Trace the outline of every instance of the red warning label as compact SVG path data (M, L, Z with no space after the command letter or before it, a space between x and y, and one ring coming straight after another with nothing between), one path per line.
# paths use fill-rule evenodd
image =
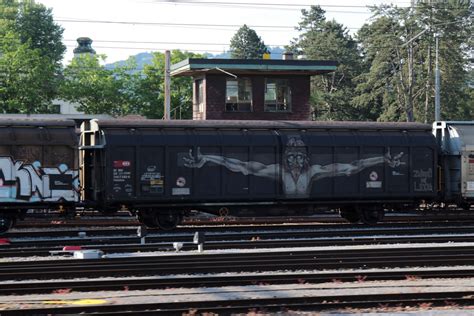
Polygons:
M115 160L117 161L113 161L113 167L116 168L123 168L130 167L131 163L130 161L120 160Z

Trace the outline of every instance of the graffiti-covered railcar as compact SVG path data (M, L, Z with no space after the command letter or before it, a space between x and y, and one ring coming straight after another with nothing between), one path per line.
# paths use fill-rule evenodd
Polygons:
M79 199L79 195L77 147L77 139L74 122L65 120L33 120L21 119L9 120L0 120L0 223L0 230L8 229L19 215L29 209L39 209L43 208L52 209L62 207L75 206Z
M170 228L177 224L184 210L194 209L217 213L264 215L281 215L290 210L312 210L316 207L326 206L340 209L343 216L352 221L373 222L379 220L385 209L393 209L408 205L414 205L424 200L434 200L437 194L437 148L430 126L421 124L393 123L333 122L204 121L92 121L82 126L81 144L80 148L84 173L82 180L85 188L83 198L96 203L101 209L124 207L138 210L146 225Z

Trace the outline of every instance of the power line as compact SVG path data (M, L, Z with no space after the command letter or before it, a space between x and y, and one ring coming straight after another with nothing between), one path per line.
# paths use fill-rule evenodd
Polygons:
M114 49L135 50L143 50L160 51L164 51L168 49L168 48L145 47L126 47L106 46L98 46L94 45L95 50L96 49L100 48L101 49ZM179 48L179 50L189 51L198 52L212 52L223 53L223 50L209 49L211 50L197 49L189 49ZM76 47L75 45L66 45L66 46L71 48Z
M155 26L178 27L209 27L213 28L217 27L222 28L233 28L240 27L243 25L221 24L192 23L181 23L159 22L150 22L128 21L97 20L77 19L63 18L59 18L54 20L59 22L76 23L88 23L111 24L136 25ZM281 29L288 29L295 30L295 26L268 25L249 25L249 27L256 28L262 28Z
M199 3L196 5L208 6L214 8L219 7L228 9L229 8L247 9L258 10L282 10L289 11L287 10L295 11L299 11L305 7L312 6L309 4L305 5L302 7L296 7L281 5L272 6L246 5L241 5L235 4L231 5L227 4L203 4ZM325 12L330 13L365 14L370 14L370 12L363 11L333 10L329 9L328 11L326 8ZM165 4L186 5L187 3L173 3L162 3ZM361 7L357 9L364 9L366 10L370 7ZM192 6L197 4L193 3L189 3L190 5Z
M343 8L362 9L366 9L374 6L387 5L403 8L416 8L428 6L434 6L435 4L431 4L425 3L422 5L415 4L411 1L402 1L395 3L391 2L390 4L385 3L366 5L348 5L304 3L299 3L257 2L232 2L215 1L175 0L153 0L150 2L157 4L161 4L184 5L188 4L193 5L208 5L231 6L242 6L253 7L257 6L268 7L296 7L298 8L312 6L318 6L322 8ZM443 5L451 7L456 7L451 4L443 2L444 3L435 3L438 5L442 4ZM327 12L331 12L332 11L324 10ZM464 6L461 3L460 6Z
M54 20L58 22L71 23L87 23L110 24L135 25L154 26L173 27L196 28L215 28L219 29L230 28L239 28L243 25L231 24L219 24L197 23L183 23L161 22L149 22L127 21L98 20L79 19L66 18L58 18ZM296 31L296 25L289 26L281 25L248 25L248 27L255 28L268 29L265 31ZM344 27L347 29L351 29L356 30L361 28L355 27Z
M279 3L275 2L271 3L257 2L233 2L211 1L201 1L179 0L155 0L151 2L159 4L161 3L166 4L174 4L172 5L181 4L188 4L197 5L201 4L210 5L215 5L232 6L236 5L241 6L262 6L266 7L271 6L299 7L304 7L316 5L309 3ZM326 7L335 8L366 8L370 6L366 5L345 5L323 4L316 4L322 8ZM408 2L399 2L406 4L411 4Z
M185 45L218 46L230 46L229 42L225 43L219 43L187 42L167 42L145 41L141 41L109 40L105 40L93 39L94 44L95 43L114 43L133 44L145 44L168 45ZM268 46L284 46L288 44L286 44L265 44ZM76 42L76 40L70 39L65 39L62 41L69 42Z
M112 46L100 46L94 45L95 50L96 49L100 48L101 49L116 49L133 50L137 50L160 51L164 51L170 49L174 50L173 49L185 51L196 52L211 52L224 53L227 51L223 50L218 50L214 48L212 49L201 49L187 48L189 49L183 48L168 48L146 47L140 47L136 46L132 47ZM368 45L373 49L383 49L394 48L394 46L386 46ZM77 47L74 45L66 45L68 47L72 47L70 48ZM281 55L281 53L272 53L272 55ZM228 45L222 45L225 46L230 46ZM285 46L286 44L285 45L281 45L281 46Z

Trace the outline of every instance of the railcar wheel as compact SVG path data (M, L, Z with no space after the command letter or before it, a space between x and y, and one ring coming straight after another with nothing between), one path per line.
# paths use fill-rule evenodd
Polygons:
M384 211L379 209L364 209L366 210L361 210L360 214L361 220L364 224L373 225L382 220L384 216Z
M158 228L158 226L153 217L145 216L147 217L140 217L140 222L142 222L146 227L151 228Z
M174 212L169 212L165 213L157 213L155 219L155 221L158 227L163 230L170 230L175 229L177 225L181 223L182 219L182 215L180 213Z
M12 228L15 222L15 218L10 216L0 215L0 234L2 234L6 232L11 228Z
M218 212L219 214L219 216L224 217L225 217L229 216L229 212L230 213L228 208L226 207L221 207Z
M152 209L143 209L138 211L138 220L147 227L150 228L158 228L158 225L156 221L156 215L153 211Z
M469 211L471 207L471 205L469 203L465 202L463 203L461 203L460 207L464 210Z
M360 215L355 211L357 210L341 210L339 213L341 217L351 223L356 223L360 221Z

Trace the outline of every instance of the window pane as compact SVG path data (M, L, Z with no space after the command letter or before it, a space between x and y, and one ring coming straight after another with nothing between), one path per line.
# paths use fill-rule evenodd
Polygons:
M225 111L235 111L250 112L252 108L252 87L250 79L242 78L236 79L228 79L226 82L226 102Z
M271 101L275 102L276 100L276 84L272 82L267 82L266 86L265 101Z
M266 79L265 102L265 111L270 112L282 112L291 110L291 93L288 81L287 79Z
M226 93L227 101L235 102L237 101L238 93L238 88L237 81L235 80L227 80L227 91Z
M242 80L239 80L239 91L238 95L239 101L250 101L251 99L251 85L250 80L246 79Z

